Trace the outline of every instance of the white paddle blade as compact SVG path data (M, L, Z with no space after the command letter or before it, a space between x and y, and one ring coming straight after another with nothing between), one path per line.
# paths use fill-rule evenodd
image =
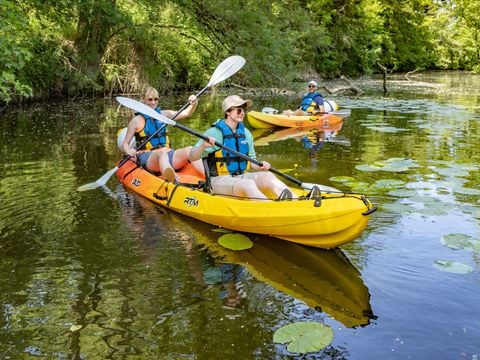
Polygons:
M115 172L119 169L117 165L116 167L110 170L97 180L94 182L83 185L78 188L77 191L85 191L95 189L99 187L104 186Z
M216 69L206 87L211 87L215 85L220 82L221 82L230 77L240 70L244 65L247 61L242 57L237 55L233 55L224 60Z
M160 114L153 109L146 105L136 100L130 98L122 97L116 97L116 100L122 105L133 110L151 117L160 121L166 123L170 125L175 125L176 122Z

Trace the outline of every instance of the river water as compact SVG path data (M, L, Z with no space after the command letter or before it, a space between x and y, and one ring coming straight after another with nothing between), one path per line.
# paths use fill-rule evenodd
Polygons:
M252 234L253 249L234 253L217 244L220 234L215 228L162 209L122 188L114 176L105 188L78 193L76 187L95 180L113 167L121 156L116 147L116 131L127 123L132 113L108 99L52 102L0 112L0 273L0 359L38 358L59 359L260 359L283 358L330 359L460 359L477 360L480 355L480 183L480 77L463 73L425 73L408 80L400 76L389 80L387 96L382 96L380 80L365 80L361 85L365 92L359 96L327 97L353 112L338 128L294 133L255 131L258 158L306 182L322 183L346 191L364 192L378 208L361 237L333 252L310 248ZM283 325L304 321L318 321L333 328L334 340L325 350L304 355L289 354L285 345L273 343L273 332ZM183 123L201 132L220 116L221 96L203 95L197 112ZM294 96L252 96L255 110L263 107L290 108L298 101ZM170 132L175 148L191 144L197 140L175 128ZM163 99L163 107L179 108L186 95L179 100Z

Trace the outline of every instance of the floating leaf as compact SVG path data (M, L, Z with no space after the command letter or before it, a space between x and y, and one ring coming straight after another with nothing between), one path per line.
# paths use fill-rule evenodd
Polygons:
M82 329L83 326L81 325L72 325L70 328L70 330L71 332L75 332L81 329Z
M361 171L370 172L381 171L383 167L379 166L365 164L361 164L363 165L359 165L355 166L356 169Z
M449 260L435 260L433 266L442 271L459 274L465 274L473 271L473 268L468 265L462 263Z
M377 180L374 184L371 185L380 188L394 189L405 184L405 182L401 180L395 179L379 179L381 180Z
M479 189L469 188L460 187L456 187L455 189L454 187L454 192L459 194L468 195L480 195L480 191Z
M211 230L212 232L225 233L232 233L233 231L228 229L222 228L216 228Z
M432 170L434 171L440 175L446 176L459 177L464 177L469 175L469 172L465 170L462 170L458 168L454 167L450 168L437 168Z
M417 195L417 193L415 190L399 189L397 190L392 190L388 192L388 196L389 195L397 197L412 197Z
M246 236L242 234L234 233L229 233L231 234L226 234L221 236L218 241L219 244L224 247L233 250L243 250L251 248L253 245L252 241Z
M299 322L297 323L289 324L276 330L273 337L273 341L276 343L288 343L287 348L289 352L302 354L306 353L319 351L329 345L333 339L333 331L329 326L315 322Z
M455 250L462 249L473 249L475 245L476 241L470 236L465 234L457 233L453 233L455 234L449 234L442 236L441 241L442 244L450 248Z
M357 180L353 177L347 176L333 176L335 177L330 177L329 181L342 183L353 182Z

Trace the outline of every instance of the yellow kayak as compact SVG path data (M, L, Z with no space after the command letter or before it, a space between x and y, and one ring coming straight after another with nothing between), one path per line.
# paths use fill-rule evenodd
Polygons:
M117 178L128 188L157 204L201 221L221 227L241 232L263 234L309 246L324 248L333 248L356 239L367 226L369 215L376 210L364 195L335 192L322 192L321 198L304 200L284 201L262 201L217 195L213 195L204 191L201 185L202 179L194 173L191 166L187 166L176 174L179 176L179 183L170 182L139 167L132 161L128 161L116 171ZM305 195L306 190L291 189L300 195Z

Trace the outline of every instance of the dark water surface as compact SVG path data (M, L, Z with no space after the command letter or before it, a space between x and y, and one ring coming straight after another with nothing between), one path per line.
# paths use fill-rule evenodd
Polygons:
M270 131L255 131L258 157L305 182L314 182L367 194L379 209L360 238L336 251L322 251L252 234L253 249L234 253L216 244L221 233L212 231L212 227L159 208L123 189L113 176L106 188L79 193L76 187L95 180L115 166L120 154L116 147L115 132L127 123L132 114L109 100L41 104L0 113L0 308L0 358L97 359L246 359L295 358L285 347L272 342L273 332L282 325L300 321L318 321L333 327L334 342L322 351L301 357L311 359L478 359L480 352L480 77L461 73L422 74L409 83L401 77L390 83L388 96L382 97L380 82L365 82L363 96L333 98L343 107L353 111L338 130L283 134ZM222 97L204 96L195 115L184 124L202 132L219 116ZM269 105L279 109L292 107L297 99L253 97L255 110ZM197 140L175 128L171 132L175 147L191 145ZM185 95L180 100L164 99L163 107L179 108Z

